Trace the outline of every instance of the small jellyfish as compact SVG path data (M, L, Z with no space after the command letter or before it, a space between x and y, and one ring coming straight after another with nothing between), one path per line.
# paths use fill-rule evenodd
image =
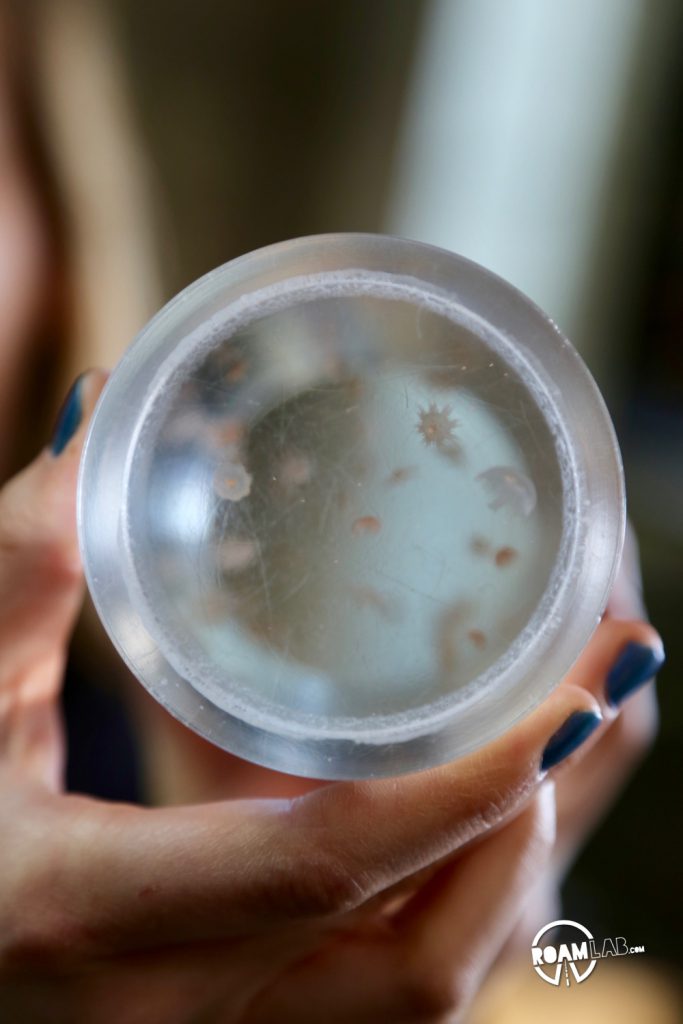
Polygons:
M483 649L486 644L486 636L483 631L476 629L472 629L468 631L467 636L473 646L479 649Z
M255 542L247 538L234 537L223 540L218 551L218 561L221 569L226 572L238 572L245 569L253 563L258 553L258 547Z
M503 567L510 565L518 556L518 551L514 548L509 546L505 546L496 551L494 559L496 566Z
M309 483L313 475L313 462L307 455L293 449L284 455L277 468L277 479L287 488L299 487Z
M225 461L220 464L216 470L213 480L214 489L217 495L224 499L236 502L241 500L248 496L251 490L252 476L240 462Z
M382 525L380 519L372 515L367 515L358 518L354 521L351 528L353 535L358 536L366 534L375 535L379 533Z
M484 482L488 489L491 497L488 506L491 510L496 510L506 505L519 515L528 517L535 508L537 499L536 490L533 483L529 477L508 466L495 466L479 474L476 479Z
M448 450L457 446L455 435L455 428L459 425L459 421L451 416L451 406L447 404L440 408L434 403L430 403L428 408L420 408L417 429L427 447L432 445L441 450Z

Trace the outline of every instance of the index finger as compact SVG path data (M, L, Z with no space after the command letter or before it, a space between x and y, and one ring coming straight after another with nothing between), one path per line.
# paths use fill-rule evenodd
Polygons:
M73 949L114 950L249 934L276 926L309 920L317 922L356 907L415 872L448 855L522 807L545 777L541 767L544 750L557 749L558 735L566 753L601 720L595 700L581 688L558 688L533 715L488 747L443 767L396 779L333 784L291 801L245 801L156 810L105 804L78 797L43 799L40 815L15 814L11 842L22 861L19 872L22 918L11 944L15 951L63 948ZM582 726L574 741L565 730L568 720Z

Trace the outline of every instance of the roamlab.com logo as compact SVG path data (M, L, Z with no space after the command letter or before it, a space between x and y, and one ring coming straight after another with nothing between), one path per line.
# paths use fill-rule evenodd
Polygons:
M574 921L564 919L554 921L541 928L534 938L531 949L532 965L540 978L550 984L558 987L564 977L566 986L570 986L570 973L577 984L584 981L591 975L600 959L644 952L644 946L629 946L624 937L606 938L599 943L586 927ZM562 934L552 942L548 941L547 935L556 930Z

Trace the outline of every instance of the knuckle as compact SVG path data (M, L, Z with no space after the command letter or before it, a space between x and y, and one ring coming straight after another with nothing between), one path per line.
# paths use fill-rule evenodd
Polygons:
M312 856L309 851L308 856L302 859L301 866L286 874L280 885L280 895L284 900L287 910L299 917L324 917L338 915L353 909L361 902L362 896L360 886L347 866L331 856L319 853Z

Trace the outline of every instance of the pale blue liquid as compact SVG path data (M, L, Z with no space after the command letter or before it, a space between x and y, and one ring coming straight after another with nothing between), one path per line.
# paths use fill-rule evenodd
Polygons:
M161 646L174 643L196 670L195 685L220 706L236 683L249 698L280 715L362 716L402 712L462 691L498 661L531 619L548 585L561 543L563 523L563 478L555 435L537 397L505 354L445 316L400 300L360 296L319 298L256 320L216 346L165 399L153 461L137 469L131 534L145 536L144 556L135 554L137 571L157 618L172 623ZM444 427L445 437L429 436L430 409Z

